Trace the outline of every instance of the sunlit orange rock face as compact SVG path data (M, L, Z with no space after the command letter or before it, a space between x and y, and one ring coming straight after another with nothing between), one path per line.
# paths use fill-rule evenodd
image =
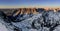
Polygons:
M54 10L54 12L58 12L56 11L60 10L60 8L43 8L47 11L52 10Z
M35 11L38 9L36 8L21 8L19 9L18 10L15 15L18 15L18 13L21 14L31 14L29 13L36 14L40 12ZM54 10L54 12L58 12L56 11L60 10L60 8L42 8L46 10L44 11Z
M16 16L18 13L23 14L28 14L32 13L33 14L37 14L38 12L37 13L36 8L21 8L16 12Z

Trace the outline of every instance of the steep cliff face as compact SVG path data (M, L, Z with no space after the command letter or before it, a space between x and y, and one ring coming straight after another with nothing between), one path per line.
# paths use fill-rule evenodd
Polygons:
M17 11L15 14L15 15L20 14L37 14L38 13L36 9L37 8L21 8L18 10Z

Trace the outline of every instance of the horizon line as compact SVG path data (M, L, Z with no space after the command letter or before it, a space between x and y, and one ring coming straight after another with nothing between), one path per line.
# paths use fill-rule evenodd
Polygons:
M0 8L60 8L60 6L0 6Z

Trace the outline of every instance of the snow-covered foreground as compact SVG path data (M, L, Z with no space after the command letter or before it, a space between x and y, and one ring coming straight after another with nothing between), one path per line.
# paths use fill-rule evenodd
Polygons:
M8 31L8 30L5 25L4 26L1 22L0 25L0 31Z
M4 22L2 18L0 16L0 31L8 31L8 29L6 27Z

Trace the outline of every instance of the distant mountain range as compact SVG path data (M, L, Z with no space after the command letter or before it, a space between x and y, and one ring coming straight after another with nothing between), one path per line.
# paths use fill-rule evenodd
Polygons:
M2 10L5 14L10 15L15 14L12 12L16 11L15 15L19 14L17 13L24 14L28 14L33 13L31 14L36 14L42 11L54 10L55 13L56 11L60 10L59 8L18 8L16 9L0 9L1 12Z

